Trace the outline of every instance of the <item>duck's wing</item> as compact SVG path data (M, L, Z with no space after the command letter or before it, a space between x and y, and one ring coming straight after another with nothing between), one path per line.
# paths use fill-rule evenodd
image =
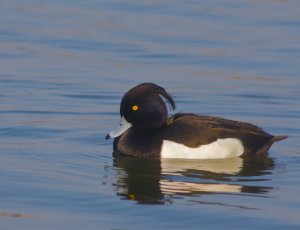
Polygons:
M218 139L233 138L239 139L243 144L245 148L245 152L261 151L266 152L272 144L273 142L285 139L288 136L274 136L266 132L258 126L249 123L230 120L211 116L204 116L193 114L175 114L174 116L169 118L167 122L167 127L165 133L165 139L172 140L190 147L196 147L202 145L208 144Z

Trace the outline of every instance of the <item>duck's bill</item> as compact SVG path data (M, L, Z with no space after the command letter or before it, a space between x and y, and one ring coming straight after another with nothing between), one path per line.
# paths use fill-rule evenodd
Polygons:
M121 135L129 129L132 125L131 123L127 122L125 118L123 117L122 117L120 122L120 126L119 126L114 130L113 130L106 135L106 139L113 138L115 138Z

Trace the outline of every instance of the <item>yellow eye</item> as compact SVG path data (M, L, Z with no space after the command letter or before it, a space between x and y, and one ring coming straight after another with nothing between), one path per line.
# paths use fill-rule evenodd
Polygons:
M132 108L133 111L136 111L140 108L136 105L133 105Z

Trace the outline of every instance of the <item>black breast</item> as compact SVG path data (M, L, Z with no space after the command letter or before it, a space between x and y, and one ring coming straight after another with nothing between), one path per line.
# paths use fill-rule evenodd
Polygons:
M114 143L114 154L125 155L137 157L150 158L159 158L163 139L162 134L162 128L152 130L146 129L137 129L131 128L125 133L121 136L117 138L115 138Z

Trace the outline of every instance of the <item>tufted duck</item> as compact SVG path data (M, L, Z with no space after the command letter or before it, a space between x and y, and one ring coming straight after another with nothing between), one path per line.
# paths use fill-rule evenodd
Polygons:
M229 120L211 116L204 116L188 113L178 113L168 118L168 110L166 104L169 104L171 109L175 110L175 103L171 96L166 92L164 88L152 83L143 83L131 89L123 96L120 107L121 124L118 129L107 134L106 138L115 138L113 146L115 155L123 155L148 158L173 158L206 159L229 158L244 156L266 154L273 143L287 138L287 136L274 136L265 132L260 128L249 123Z

